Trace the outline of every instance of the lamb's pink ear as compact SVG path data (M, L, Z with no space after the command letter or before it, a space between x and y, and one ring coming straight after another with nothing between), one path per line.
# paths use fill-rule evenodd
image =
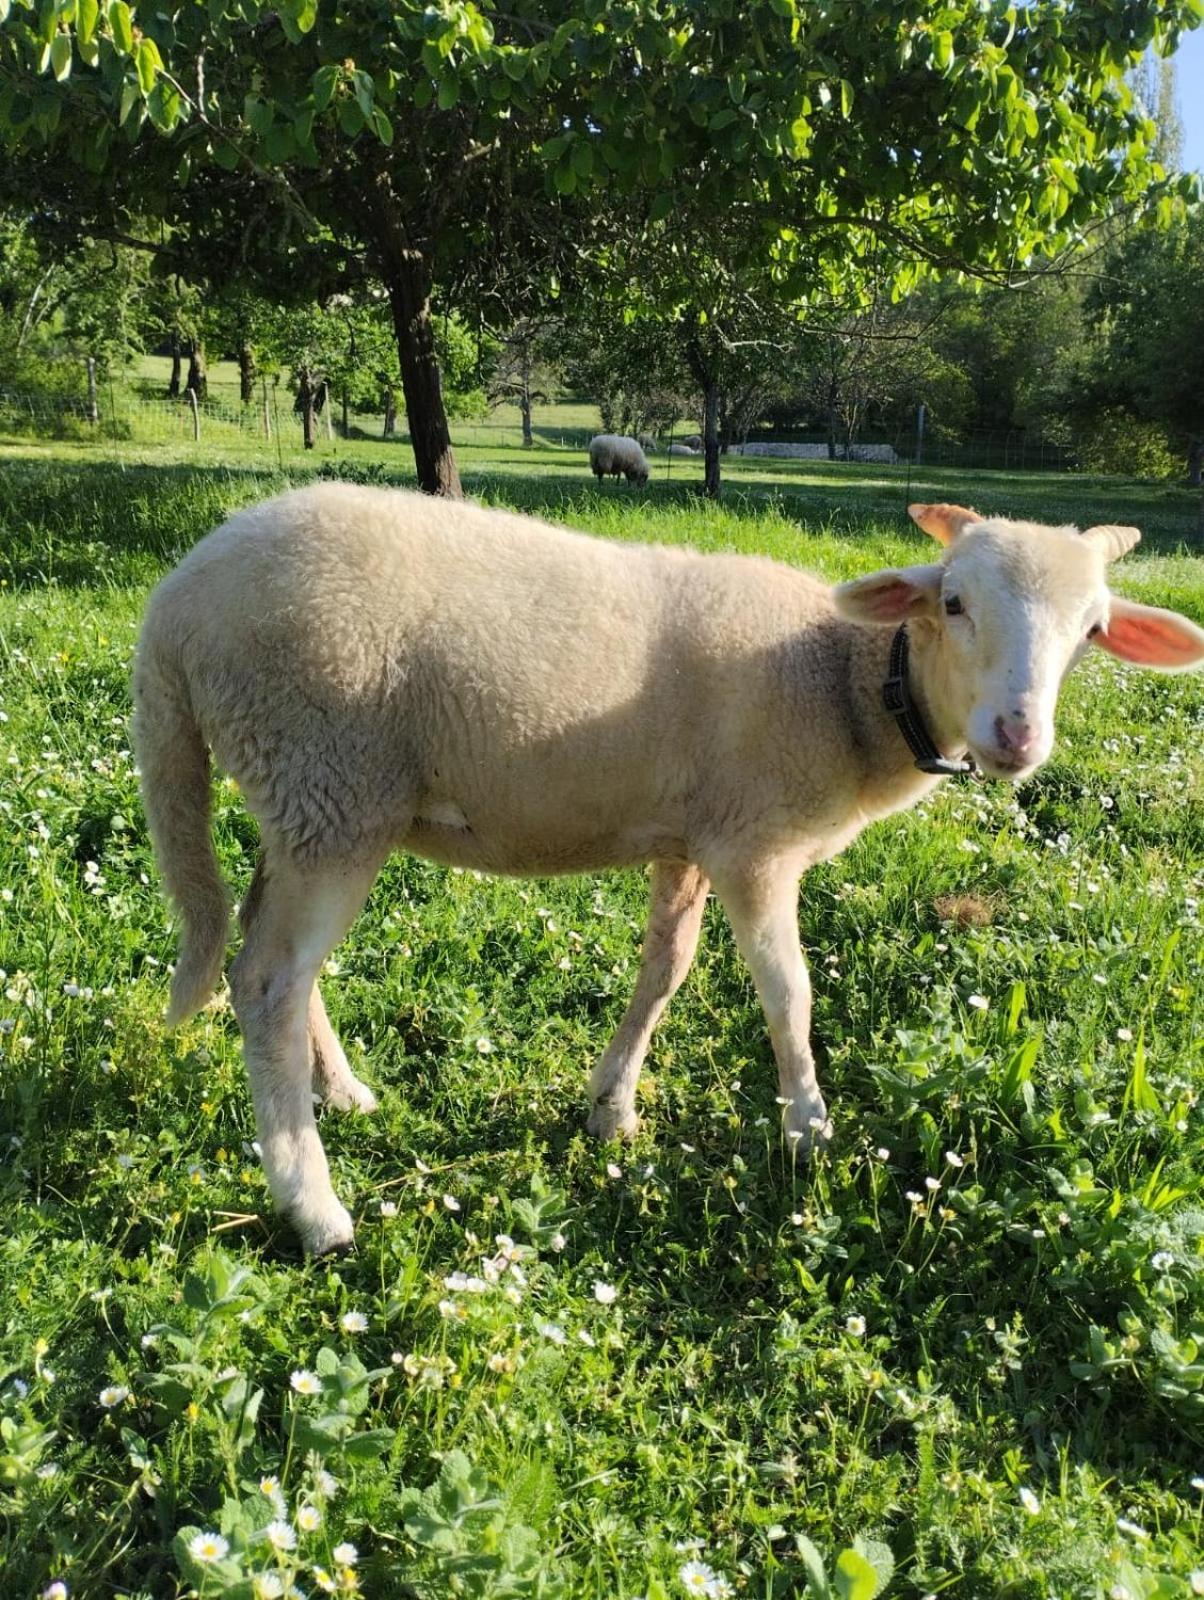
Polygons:
M940 563L897 569L887 569L835 586L833 595L837 611L849 620L869 624L898 624L912 617L934 614L944 571Z
M1149 606L1112 596L1108 627L1092 636L1093 642L1120 659L1166 672L1187 670L1204 664L1204 631L1189 619L1173 611Z
M983 520L977 512L954 504L925 504L917 503L908 506L908 514L924 532L944 546L951 544L966 527Z

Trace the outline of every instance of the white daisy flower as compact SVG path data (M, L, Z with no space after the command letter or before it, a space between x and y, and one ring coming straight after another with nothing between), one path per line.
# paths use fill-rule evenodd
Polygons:
M367 1331L368 1325L368 1320L365 1314L359 1311L352 1310L343 1313L340 1319L340 1328L346 1333L353 1334Z
M69 1592L67 1585L63 1580L54 1580L42 1591L42 1600L68 1600Z
M680 1567L678 1576L687 1594L703 1596L710 1600L717 1575L710 1566L702 1562L692 1560L685 1563Z
M398 1214L398 1206L396 1202L390 1201L382 1201L380 1204L380 1214L382 1218L387 1219L395 1218Z
M613 1304L617 1297L617 1290L615 1286L601 1281L595 1281L593 1285L593 1292L595 1300L600 1304L605 1305Z
M321 1525L321 1514L317 1507L311 1504L303 1504L297 1510L296 1519L299 1529L304 1532L313 1532Z
M845 1330L852 1335L859 1338L865 1336L867 1324L863 1315L849 1315L844 1322Z
M564 1329L557 1324L546 1322L536 1324L536 1332L546 1339L555 1344L563 1346L566 1342L567 1337Z
M967 997L967 1004L971 1007L978 1010L984 1011L988 1009L990 1004L989 1000L981 994L973 993Z
M345 1541L336 1546L332 1552L332 1558L341 1566L353 1567L357 1563L359 1554L355 1545L349 1541Z
M442 1200L444 1207L450 1212L456 1213L462 1209L460 1203L456 1198L450 1194L444 1194Z
M290 1378L291 1387L299 1394L305 1396L320 1394L322 1386L319 1376L308 1369L299 1369L293 1371Z
M285 1552L293 1550L296 1546L297 1538L296 1532L290 1523L282 1519L276 1519L268 1524L264 1532L269 1543L279 1552Z
M199 1532L190 1541L188 1547L190 1555L197 1561L206 1564L218 1562L228 1554L229 1544L225 1538L216 1532Z
M319 1493L328 1499L332 1499L337 1494L339 1487L338 1481L327 1469L319 1469L315 1476L315 1483Z
M112 1409L122 1404L129 1396L130 1392L127 1386L121 1385L112 1385L102 1389L99 1394L99 1403L107 1409Z
M1040 1501L1035 1492L1027 1486L1022 1486L1019 1490L1019 1498L1022 1506L1029 1515L1037 1515L1040 1511Z
M277 1573L268 1571L255 1574L252 1579L252 1590L255 1600L279 1600L285 1593L283 1578ZM293 1595L297 1595L300 1591L292 1590Z

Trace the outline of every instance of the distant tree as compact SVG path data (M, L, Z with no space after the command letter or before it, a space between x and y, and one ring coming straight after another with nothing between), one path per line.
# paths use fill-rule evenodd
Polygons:
M1123 406L1138 418L1160 424L1185 456L1190 484L1198 488L1204 480L1204 295L1204 208L1197 208L1167 231L1132 230L1120 241L1088 298L1088 311L1101 343L1096 368L1098 402Z

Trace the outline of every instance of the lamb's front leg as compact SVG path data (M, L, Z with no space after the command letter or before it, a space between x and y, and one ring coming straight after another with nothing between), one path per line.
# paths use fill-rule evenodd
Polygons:
M811 986L798 935L797 914L799 872L794 864L774 861L752 868L714 875L716 890L725 908L739 948L751 972L767 1020L777 1063L786 1135L802 1154L831 1138L832 1127L817 1080L810 1042Z
M654 1030L666 1006L686 976L696 950L709 882L696 866L658 862L653 866L650 911L635 992L617 1031L594 1070L589 1086L592 1108L587 1126L590 1132L602 1138L633 1135L639 1124L634 1102L638 1076Z

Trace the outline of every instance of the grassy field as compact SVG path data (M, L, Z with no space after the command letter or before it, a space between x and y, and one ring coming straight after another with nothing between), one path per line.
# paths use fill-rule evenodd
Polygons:
M820 1071L838 1136L816 1167L794 1167L779 1135L772 1057L751 985L714 906L695 968L656 1038L641 1088L645 1127L634 1147L597 1148L583 1135L585 1075L625 1005L637 962L646 887L639 874L518 883L395 860L328 970L326 1001L353 1063L383 1101L374 1119L322 1118L337 1189L358 1220L358 1251L339 1263L301 1264L267 1203L233 1016L220 1004L172 1036L161 1025L174 938L155 884L128 743L128 668L142 606L155 577L228 510L320 469L377 477L410 467L403 446L337 444L316 453L194 460L188 443L150 454L131 444L0 448L0 1196L0 1594L31 1597L61 1579L75 1596L363 1594L677 1599L682 1594L856 1597L1173 1597L1204 1593L1204 1156L1201 900L1204 896L1204 679L1146 676L1094 655L1066 691L1056 758L1023 788L950 782L918 811L880 825L805 882L799 917L814 976ZM1204 619L1204 558L1189 549L1196 507L1186 494L1078 478L974 476L792 463L732 462L722 508L659 476L645 496L591 485L579 452L465 443L469 491L607 535L766 552L836 577L930 555L901 512L909 493L1044 517L1138 522L1147 541L1115 571L1119 589ZM224 783L215 804L220 857L237 895L254 865L255 827Z

